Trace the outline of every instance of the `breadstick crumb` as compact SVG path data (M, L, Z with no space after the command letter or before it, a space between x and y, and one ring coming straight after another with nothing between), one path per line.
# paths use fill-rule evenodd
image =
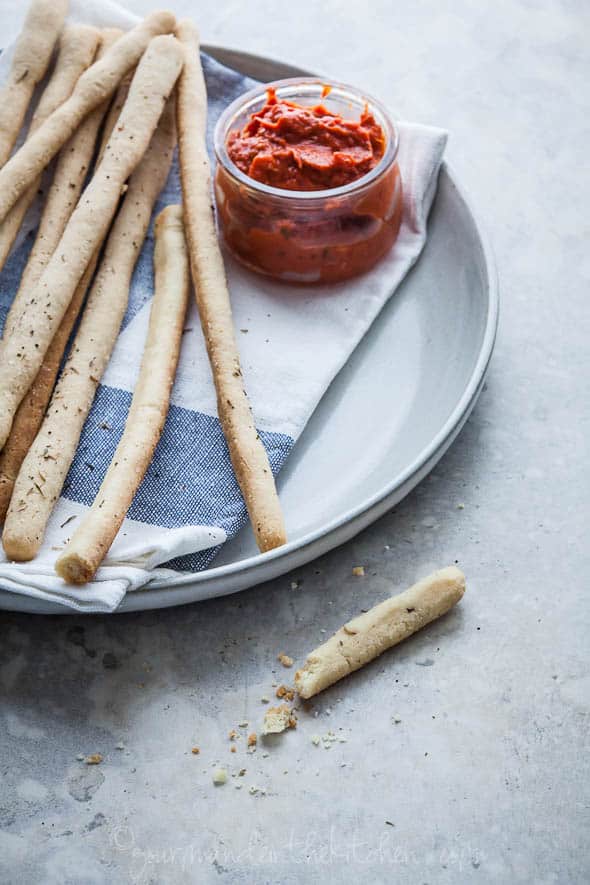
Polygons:
M283 732L289 728L294 729L297 725L297 719L292 709L288 705L284 704L277 707L271 707L265 711L262 731L263 735L276 734Z

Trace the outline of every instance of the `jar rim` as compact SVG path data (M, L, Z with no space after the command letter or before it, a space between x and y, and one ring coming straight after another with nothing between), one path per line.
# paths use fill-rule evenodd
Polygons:
M214 148L217 161L229 175L241 183L261 194L283 200L309 203L352 194L362 190L381 176L396 160L399 147L399 137L397 128L390 114L380 102L352 86L324 78L314 77L295 77L260 84L244 93L232 102L223 112L217 122L214 132ZM359 105L366 106L378 119L379 124L386 134L386 146L383 155L375 166L366 173L353 181L338 187L309 191L284 189L265 184L251 177L238 168L228 154L226 144L231 125L236 116L254 106L272 87L278 93L282 90L288 91L300 85L309 86L329 87L330 92L347 99ZM297 98L295 94L288 97L292 99Z

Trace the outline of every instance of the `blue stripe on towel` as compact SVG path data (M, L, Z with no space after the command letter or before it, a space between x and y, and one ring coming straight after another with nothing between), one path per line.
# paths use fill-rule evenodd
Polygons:
M9 257L2 271L0 282L0 331L3 331L4 326L7 314L14 297L18 289L21 276L25 266L29 253L34 241L34 233L30 232L25 238L23 242Z

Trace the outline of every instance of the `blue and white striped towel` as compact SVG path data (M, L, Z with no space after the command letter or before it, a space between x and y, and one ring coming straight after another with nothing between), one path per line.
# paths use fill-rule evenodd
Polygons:
M34 562L22 564L7 563L0 553L0 588L92 612L114 610L128 591L140 589L155 577L167 576L172 583L179 573L207 568L224 539L232 537L247 521L246 510L233 473L216 412L215 394L196 308L191 303L170 411L156 454L107 559L90 585L80 588L66 586L53 572L54 559L96 494L124 428L147 329L153 286L151 228L134 273L128 307L116 346L85 425L78 451L49 525L42 551ZM405 202L402 229L394 250L369 274L340 286L316 287L308 292L250 274L227 258L228 275L245 381L258 426L274 473L278 473L324 392L421 252L426 236L426 223L447 138L443 131L410 124L400 125L400 160ZM205 56L203 60L208 89L210 134L222 109L254 83ZM92 0L74 3L70 18L103 26L130 27L136 19L115 4ZM20 238L0 278L0 327L14 294L35 234L31 231ZM154 212L182 199L176 162ZM4 78L11 55L9 48L0 58L0 78Z

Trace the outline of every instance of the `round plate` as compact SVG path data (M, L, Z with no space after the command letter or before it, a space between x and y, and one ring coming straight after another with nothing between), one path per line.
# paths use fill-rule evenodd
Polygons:
M459 433L479 395L493 348L498 316L498 289L493 259L482 230L447 164L441 170L437 194L430 215L428 240L420 260L385 308L324 396L278 479L278 485L287 521L289 544L265 554L258 554L249 528L225 545L213 568L193 575L179 575L173 585L162 582L126 596L118 611L123 612L174 606L241 590L284 574L348 540L398 503L434 466ZM244 53L210 46L204 49L224 64L263 82L308 73L285 64ZM67 613L63 607L2 591L0 595L0 608L42 613Z

